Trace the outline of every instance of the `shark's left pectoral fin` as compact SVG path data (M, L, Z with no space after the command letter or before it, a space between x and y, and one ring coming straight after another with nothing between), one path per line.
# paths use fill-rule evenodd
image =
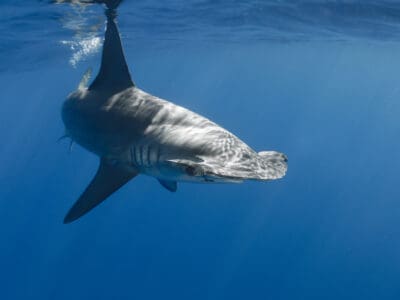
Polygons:
M138 174L121 169L113 165L104 159L101 159L99 168L95 176L87 188L65 216L64 223L69 223L81 217L103 201L109 196Z
M159 179L158 180L159 182L163 187L172 192L176 192L177 190L177 182L175 181L170 181Z

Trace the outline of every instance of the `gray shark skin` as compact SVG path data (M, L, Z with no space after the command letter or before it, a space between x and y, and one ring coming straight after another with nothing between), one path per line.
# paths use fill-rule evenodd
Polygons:
M115 9L117 4L106 9L107 23L100 70L96 78L88 88L81 83L76 91L70 94L64 103L62 110L62 118L65 125L67 135L78 144L100 157L100 166L92 181L65 217L64 223L70 223L85 214L138 174L145 174L156 178L167 189L173 192L177 190L177 181L205 183L220 182L231 182L238 183L244 180L269 180L283 177L287 169L287 159L284 154L273 151L256 152L231 133L209 120L189 110L147 93L136 87L131 78L125 59L118 30L115 21ZM86 74L82 82L88 81Z

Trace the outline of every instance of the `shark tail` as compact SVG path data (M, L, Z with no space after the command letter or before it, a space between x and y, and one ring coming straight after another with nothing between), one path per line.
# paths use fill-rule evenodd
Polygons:
M122 1L123 0L101 0L98 2L103 2L107 7L109 9L113 9L111 10L117 9L118 5L119 6Z

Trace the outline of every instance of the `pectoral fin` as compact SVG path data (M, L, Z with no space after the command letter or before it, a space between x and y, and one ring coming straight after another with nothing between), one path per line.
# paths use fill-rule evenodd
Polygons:
M159 179L158 180L163 187L172 192L176 192L177 190L177 182L175 181L170 181Z
M130 180L138 174L136 173L128 172L109 163L108 161L101 159L99 168L94 178L80 197L67 214L64 220L64 224L69 223L81 217L99 204Z

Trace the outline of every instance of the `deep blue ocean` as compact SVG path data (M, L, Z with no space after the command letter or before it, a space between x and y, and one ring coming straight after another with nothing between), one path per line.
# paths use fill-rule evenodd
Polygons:
M236 184L180 184L176 193L167 192L153 177L138 176L87 215L69 225L62 224L65 214L93 177L98 165L98 158L78 145L69 146L69 140L56 141L65 133L60 113L63 101L77 86L86 69L92 67L95 75L99 67L105 23L104 8L100 5L76 5L35 0L2 0L0 4L0 300L55 299L249 299L253 300L278 299L400 299L400 1L255 1L182 1L124 1L118 9L118 23L127 60L136 85L147 92L188 108L209 118L232 132L256 150L278 150L289 157L288 175L277 181Z

